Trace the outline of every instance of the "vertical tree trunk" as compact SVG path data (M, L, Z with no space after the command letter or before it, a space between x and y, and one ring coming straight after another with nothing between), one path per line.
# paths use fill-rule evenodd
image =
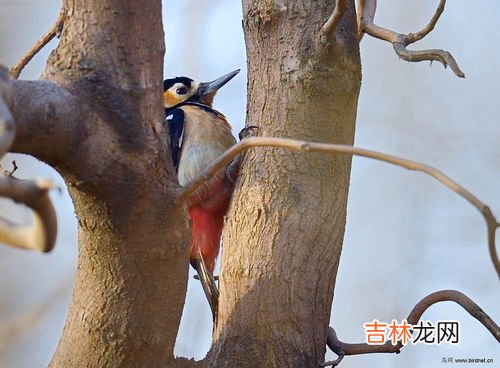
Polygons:
M23 107L39 111L42 119L33 125L39 127L40 133L31 139L29 129L20 128L15 148L44 160L57 169L65 179L74 203L79 227L79 255L77 275L72 300L62 337L50 367L165 367L173 362L173 349L184 301L187 279L187 223L183 207L174 199L178 188L167 147L161 96L163 55L164 51L160 1L105 0L67 1L63 5L67 15L60 43L49 59L44 77L58 84L54 85L35 81L28 89L25 81L14 84L14 112ZM49 87L62 86L64 96L77 104L70 107L55 102L37 106L37 91L42 86ZM58 119L63 112L72 117L72 121ZM24 90L30 97L19 98ZM38 93L39 100L46 96Z
M184 206L176 200L178 187L168 151L161 98L163 43L160 1L108 0L64 1L66 19L59 47L51 54L44 76L51 82L13 82L9 105L16 120L17 134L12 151L27 153L45 161L62 173L72 196L79 224L79 259L76 283L63 335L50 367L165 367L174 365L173 350L185 296L188 264L186 248L188 232ZM188 367L206 365L214 367L315 367L323 360L327 330L344 229L351 158L295 153L274 149L259 149L247 155L226 225L218 325L215 331L215 340L207 360L199 364L179 359L176 364ZM360 82L360 63L352 0L331 43L320 39L320 29L333 10L333 2L267 0L243 1L244 21L248 54L249 87L248 124L260 126L260 134L336 143L352 144Z
M317 367L324 357L326 336L344 231L351 158L343 156L334 157L317 154L298 154L279 149L262 148L247 154L224 232L223 257L218 325L215 332L215 341L209 356L211 367ZM319 31L332 12L334 3L319 1L243 0L244 20L249 72L247 125L260 126L260 135L284 137L334 143L352 144L361 74L353 1L348 1L348 9L336 30L336 40L323 44L319 39Z

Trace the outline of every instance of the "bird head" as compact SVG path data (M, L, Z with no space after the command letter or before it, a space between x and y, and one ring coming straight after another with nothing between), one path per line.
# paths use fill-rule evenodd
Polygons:
M238 69L214 80L210 82L198 82L186 77L177 77L164 80L163 84L164 90L164 107L168 109L186 101L197 102L211 107L213 102L214 97L218 90L241 71Z

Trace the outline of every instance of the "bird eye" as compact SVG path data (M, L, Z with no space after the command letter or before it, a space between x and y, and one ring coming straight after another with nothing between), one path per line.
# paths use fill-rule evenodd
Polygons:
M184 95L188 92L188 88L186 86L182 86L182 87L177 88L176 93L179 95Z

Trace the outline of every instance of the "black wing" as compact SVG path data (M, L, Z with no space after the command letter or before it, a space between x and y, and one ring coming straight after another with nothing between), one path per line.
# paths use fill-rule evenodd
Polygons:
M170 141L171 152L174 166L178 168L180 157L182 141L184 126L184 112L181 108L176 108L167 112L166 114L166 119L169 127Z

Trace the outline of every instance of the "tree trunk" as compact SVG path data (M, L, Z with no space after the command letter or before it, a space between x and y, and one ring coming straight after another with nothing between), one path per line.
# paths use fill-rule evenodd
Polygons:
M79 258L76 282L64 332L50 367L167 367L171 366L252 367L316 367L323 361L327 331L344 230L351 158L313 154L297 154L275 149L259 149L247 154L225 227L219 319L214 335L214 344L206 360L200 363L179 359L174 363L173 351L186 291L188 227L184 205L178 199L178 185L168 149L161 98L163 45L160 1L109 0L63 1L66 18L59 46L51 55L42 82L14 81L7 101L16 120L17 134L12 151L34 155L58 170L65 179L74 203L79 226ZM260 134L334 143L352 144L360 82L360 64L353 1L348 1L348 9L330 42L320 38L320 29L333 10L334 2L265 0L243 1L244 23L248 55L249 86L248 125L259 125Z
M326 156L319 154L298 154L279 149L261 148L247 154L225 227L218 325L215 332L215 341L208 358L212 367L317 367L324 359L327 330L344 231L351 158L344 156ZM335 40L325 44L319 38L319 31L332 12L334 2L310 2L270 0L243 1L249 75L247 124L260 127L260 135L284 137L332 143L352 144L361 74L353 1L348 1L348 9L337 28Z
M13 82L11 106L18 126L14 151L31 154L47 162L61 173L67 184L74 203L79 226L79 255L77 275L71 304L63 334L50 367L166 367L173 359L173 350L186 293L188 262L186 248L188 237L188 225L183 206L175 199L178 189L176 177L168 151L161 96L164 51L160 1L105 0L67 1L63 5L66 17L60 43L49 59L44 78L53 82Z

